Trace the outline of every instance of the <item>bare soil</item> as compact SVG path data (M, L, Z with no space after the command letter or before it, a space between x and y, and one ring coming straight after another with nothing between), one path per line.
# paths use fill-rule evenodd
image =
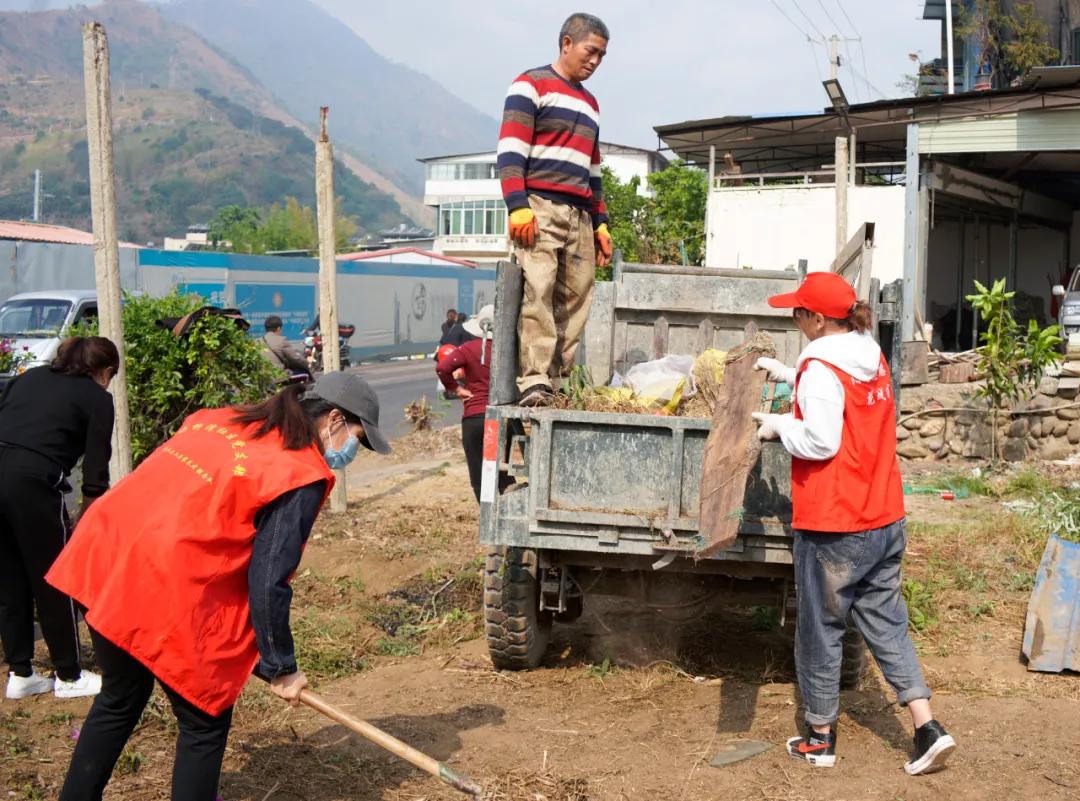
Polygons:
M493 672L482 636L477 510L453 433L414 438L395 462L365 455L352 470L349 513L321 518L295 581L294 625L301 664L323 697L387 730L485 785L489 801L603 801L741 799L906 799L1076 799L1080 789L1080 677L1028 673L1020 655L1024 609L1044 539L992 496L948 502L930 494L909 496L910 538L906 575L922 587L909 598L926 619L916 638L934 694L934 710L960 744L946 771L914 779L904 774L911 725L876 671L842 699L838 768L815 771L786 757L782 744L801 720L789 638L758 609L729 609L666 617L628 601L599 599L576 624L558 627L544 669L526 673ZM254 681L238 704L220 791L225 801L438 801L462 796L307 709L289 709ZM50 696L0 704L0 799L55 799L89 700L57 701ZM118 767L106 799L168 799L175 722L157 692ZM731 742L748 738L773 744L764 754L728 767L711 768L707 761Z

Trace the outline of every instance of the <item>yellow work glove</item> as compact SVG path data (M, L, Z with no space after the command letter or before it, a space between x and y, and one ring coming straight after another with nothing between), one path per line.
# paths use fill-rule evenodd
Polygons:
M522 247L531 248L535 243L538 232L538 224L531 208L526 207L512 210L509 215L509 236L513 242Z
M613 249L611 237L606 222L595 229L594 233L594 237L596 249L596 263L600 266L607 266L612 262Z

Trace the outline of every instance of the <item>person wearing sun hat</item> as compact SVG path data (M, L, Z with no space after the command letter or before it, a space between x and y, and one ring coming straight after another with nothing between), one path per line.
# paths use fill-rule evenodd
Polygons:
M930 695L908 629L908 612L901 593L901 565L907 538L902 482L896 454L895 404L889 367L871 334L872 316L868 303L858 301L850 284L832 272L810 273L795 292L769 297L770 307L792 309L795 324L809 341L793 368L766 357L756 363L773 380L794 386L792 414L754 414L761 440L779 439L792 456L792 519L797 605L795 655L797 677L804 704L806 734L786 741L789 754L819 768L835 766L842 640L850 618L862 635L901 704L909 709L915 730L914 754L904 767L911 776L941 769L957 744L930 712Z
M374 390L358 375L338 372L322 375L311 387L289 386L261 404L197 411L182 422L178 431L88 509L45 580L82 605L102 675L101 689L83 726L59 800L100 801L115 765L158 683L168 699L178 723L172 801L204 801L215 797L235 702L254 670L270 681L271 692L295 705L307 681L297 662L290 625L291 582L313 525L333 485L335 469L344 469L362 446L386 454L391 449L379 427L379 403Z

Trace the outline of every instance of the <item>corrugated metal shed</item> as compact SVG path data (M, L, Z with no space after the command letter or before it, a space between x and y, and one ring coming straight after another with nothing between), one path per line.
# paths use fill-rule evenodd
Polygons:
M1028 670L1057 673L1066 670L1080 670L1080 544L1068 542L1055 535L1050 537L1043 555L1028 608L1022 651L1029 661Z
M1042 111L1029 111L991 116L921 122L919 130L919 151L924 154L943 153L970 153L1077 150L1080 145L1080 108Z

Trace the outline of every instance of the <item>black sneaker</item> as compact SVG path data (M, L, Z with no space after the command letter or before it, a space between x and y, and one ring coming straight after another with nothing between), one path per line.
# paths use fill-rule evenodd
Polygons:
M815 767L834 767L836 760L835 752L836 740L836 730L832 729L828 734L820 734L808 727L806 737L794 737L787 740L787 751L792 757L803 760Z
M943 768L947 760L956 747L955 741L935 719L916 729L914 737L915 754L913 759L905 764L905 771L910 775L917 775L934 772Z
M554 399L553 391L550 385L544 384L536 384L526 389L522 394L517 405L524 407L541 407L550 405Z

